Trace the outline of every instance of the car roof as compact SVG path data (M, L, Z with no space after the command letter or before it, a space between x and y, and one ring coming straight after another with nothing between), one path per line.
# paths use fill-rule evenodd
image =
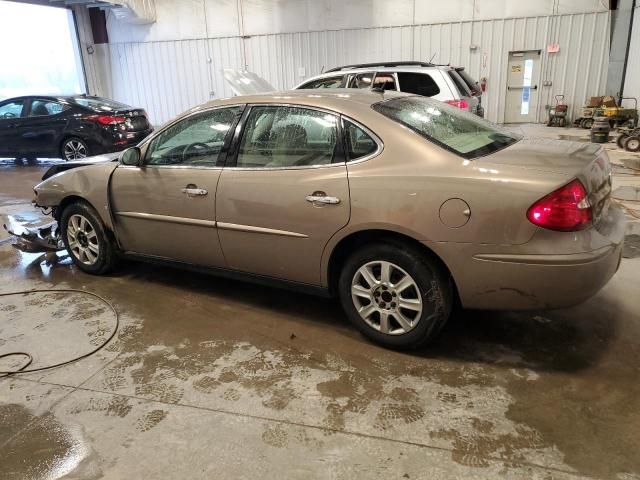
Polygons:
M329 91L314 89L301 89L266 93L231 97L223 99L210 101L192 110L209 108L221 105L226 105L256 103L297 104L337 110L342 106L351 104L361 106L367 106L395 97L410 96L410 94L393 91L378 92L367 89L336 88Z
M412 65L402 65L398 66L363 66L345 67L339 70L333 69L317 75L306 80L317 78L338 76L352 73L375 72L411 72L434 71L434 70L443 71L453 70L454 67L446 65L432 65L428 66Z
M59 95L45 94L41 95L37 94L33 94L29 95L26 95L8 98L0 99L0 102L20 100L25 100L37 98L46 99L61 100L72 100L76 98L103 98L97 96L82 94L63 94Z

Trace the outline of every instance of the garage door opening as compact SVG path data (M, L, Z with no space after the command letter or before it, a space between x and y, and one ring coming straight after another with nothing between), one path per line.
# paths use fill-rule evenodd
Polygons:
M38 94L73 94L86 93L86 86L73 12L67 9L55 7L17 3L8 1L0 1L0 15L2 26L0 30L0 44L4 46L0 54L0 99L16 96Z

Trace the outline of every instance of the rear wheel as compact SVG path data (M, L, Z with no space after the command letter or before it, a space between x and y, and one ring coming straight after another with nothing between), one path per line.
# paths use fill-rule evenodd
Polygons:
M625 140L629 137L627 134L619 134L617 138L616 139L616 143L619 148L624 148L624 144Z
M632 152L636 152L640 151L640 137L638 136L631 136L624 140L623 146L626 150Z
M69 161L70 160L76 160L80 159L85 158L89 155L89 150L87 144L82 140L76 137L71 137L64 140L61 147L61 155L62 159Z
M100 218L93 208L83 202L77 202L68 206L63 210L60 222L63 242L75 265L83 271L92 274L103 274L112 269L117 259L115 247L108 236Z
M440 331L450 316L453 294L449 277L436 262L424 255L402 245L380 244L366 247L354 253L345 263L341 272L338 286L341 303L350 320L366 337L386 347L403 349L416 348L434 338Z
M582 120L580 126L585 129L591 129L591 128L593 124L593 119L591 118L586 118Z

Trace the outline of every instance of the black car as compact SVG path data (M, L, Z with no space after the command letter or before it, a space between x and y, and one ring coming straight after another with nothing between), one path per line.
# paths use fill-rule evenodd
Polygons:
M73 96L29 96L12 98L0 101L0 157L32 158L41 157L57 157L67 160L73 160L89 156L122 150L129 146L137 144L153 130L143 109L135 108L109 99L83 95Z

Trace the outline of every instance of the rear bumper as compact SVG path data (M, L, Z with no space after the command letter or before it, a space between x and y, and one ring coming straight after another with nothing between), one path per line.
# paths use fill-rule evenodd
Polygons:
M607 225L581 232L581 245L588 238L594 249L587 251L569 254L555 254L539 253L534 245L526 244L534 254L524 253L524 245L520 247L520 252L514 253L503 252L499 253L472 253L464 269L451 270L464 308L507 310L549 309L569 307L583 302L598 292L610 280L620 266L624 236L624 217L621 211L612 208L608 214ZM535 243L535 237L530 243Z

